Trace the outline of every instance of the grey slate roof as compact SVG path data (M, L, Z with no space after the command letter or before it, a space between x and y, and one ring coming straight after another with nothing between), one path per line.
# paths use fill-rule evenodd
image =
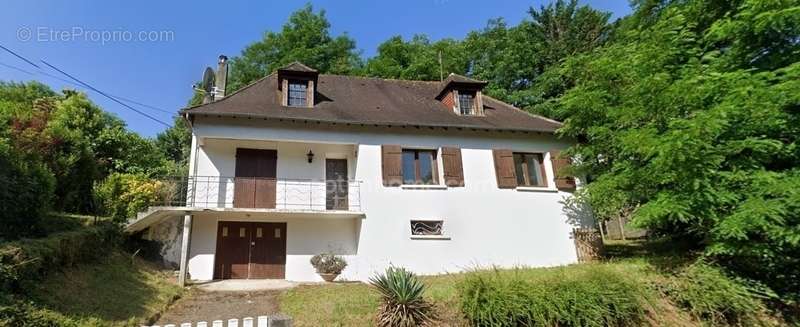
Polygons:
M318 76L314 108L285 107L281 105L278 88L278 75L273 73L233 93L218 101L185 109L181 112L191 115L211 115L276 119L289 119L350 124L369 124L393 126L414 126L540 132L552 132L561 127L561 123L525 112L508 104L484 95L484 108L485 116L460 116L435 98L442 89L442 81L411 81L322 74Z

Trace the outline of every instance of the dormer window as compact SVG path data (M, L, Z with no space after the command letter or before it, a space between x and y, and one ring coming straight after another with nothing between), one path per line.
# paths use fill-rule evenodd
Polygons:
M308 81L300 80L294 80L290 79L288 82L288 94L287 105L291 107L307 107L307 97Z
M281 104L288 107L311 108L315 106L315 87L318 77L317 71L298 62L294 62L284 67L278 69L278 87Z
M458 102L459 108L461 115L476 115L475 101L476 93L475 91L458 91Z
M436 98L449 108L451 108L455 114L463 116L484 116L484 109L482 95L482 91L488 82L472 79L464 76L451 74L442 82L440 92Z

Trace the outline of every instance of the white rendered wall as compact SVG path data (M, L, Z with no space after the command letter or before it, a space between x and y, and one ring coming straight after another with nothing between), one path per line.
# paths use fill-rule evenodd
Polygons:
M545 152L567 148L568 144L547 134L495 133L488 132L400 128L382 129L333 127L316 124L274 124L262 121L197 118L193 129L200 142L196 165L197 175L233 176L235 147L278 149L278 178L324 178L324 157L348 158L349 177L361 181L361 200L366 219L313 219L252 217L248 218L287 222L288 235L287 280L319 280L308 262L309 257L318 252L334 250L348 256L350 263L343 276L348 279L365 280L390 265L404 266L420 274L436 274L492 265L503 267L526 266L550 266L576 262L575 248L570 235L572 228L590 223L585 217L574 217L565 210L562 201L571 194L555 190L549 157L544 158L549 184L547 188L533 190L497 189L491 148L502 148L526 152ZM462 150L465 187L434 189L415 189L382 186L381 144L395 144L407 147L438 149L443 146L459 146ZM208 279L212 278L216 220L236 220L241 218L208 213L195 220L189 269L192 279ZM445 239L411 239L410 219L444 220ZM316 154L314 163L308 164L304 156L310 148ZM312 144L297 144L290 141L308 142Z
M357 227L360 221L352 219L325 219L292 217L288 218L260 216L255 214L247 215L239 213L226 213L222 216L218 214L205 212L194 215L192 230L192 237L190 245L189 273L192 280L213 280L213 269L218 221L242 221L287 222L287 248L286 279L300 281L322 281L309 262L310 258L317 253L326 252L332 252L342 255L350 262L355 262L359 259L355 256L358 248ZM349 271L345 271L340 278L354 279L358 277Z

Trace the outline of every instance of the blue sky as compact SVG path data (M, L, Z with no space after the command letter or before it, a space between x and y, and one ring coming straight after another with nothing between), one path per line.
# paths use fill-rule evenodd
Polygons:
M41 70L0 49L0 80L12 81L40 80L57 90L77 87L42 73L66 79L63 75L41 64L40 58L109 94L132 100L167 112L137 105L131 106L170 124L175 112L184 107L191 94L191 84L200 79L205 66L215 66L218 54L235 56L247 45L261 38L265 30L279 30L290 13L304 6L307 1L218 1L214 2L142 1L112 2L6 0L0 15L0 44L40 65ZM329 1L311 1L315 9L325 9L334 35L346 33L356 40L357 46L364 57L372 56L381 42L394 35L401 35L406 38L420 33L429 35L433 41L442 38L463 38L469 31L483 28L490 18L503 17L512 25L526 18L529 6L538 7L548 1L465 1L443 0L411 1ZM95 103L126 121L130 128L146 136L153 136L166 127L90 91L89 95ZM581 2L613 13L614 18L628 14L630 10L627 0L586 0Z

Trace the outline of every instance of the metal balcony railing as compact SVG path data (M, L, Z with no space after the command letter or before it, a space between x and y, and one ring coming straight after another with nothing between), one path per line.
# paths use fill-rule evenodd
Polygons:
M161 185L158 198L150 205L155 206L171 206L201 208L268 208L305 211L361 211L361 182L353 180L326 180L304 179L262 178L211 176L189 176L158 179Z

